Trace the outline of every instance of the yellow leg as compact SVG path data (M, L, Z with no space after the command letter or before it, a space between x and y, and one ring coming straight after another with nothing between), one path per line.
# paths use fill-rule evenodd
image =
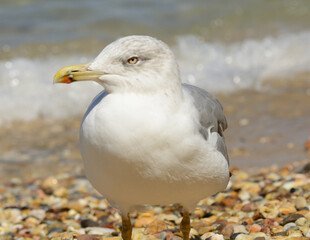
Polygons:
M180 225L180 229L183 235L183 240L189 240L189 235L191 227L190 226L190 216L188 211L186 210L184 210L183 213L183 218Z
M123 240L131 240L132 230L132 228L129 214L128 213L126 217L126 215L122 215L122 234L121 232Z

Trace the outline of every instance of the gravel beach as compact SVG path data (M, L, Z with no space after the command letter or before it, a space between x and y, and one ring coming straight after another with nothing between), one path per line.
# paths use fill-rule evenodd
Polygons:
M310 161L300 163L290 164L280 168L276 166L265 168L251 175L244 171L232 169L231 184L227 190L200 201L191 216L192 222L191 238L209 240L234 239L238 240L245 239L255 240L274 239L310 239ZM13 178L0 185L0 239L53 239L57 240L74 239L81 240L120 239L121 218L118 210L111 208L106 200L93 190L89 183L82 173L82 169L78 167L72 171L43 178L34 177L24 182L21 178ZM133 239L181 239L181 235L178 227L181 220L180 208L179 204L169 206L158 206L148 207L141 213L136 212L131 215L133 226Z

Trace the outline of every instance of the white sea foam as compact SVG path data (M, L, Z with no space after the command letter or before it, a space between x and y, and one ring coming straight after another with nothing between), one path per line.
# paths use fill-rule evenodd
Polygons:
M282 36L278 38L266 38L262 40L247 40L243 42L229 45L202 42L196 37L192 36L180 37L177 45L173 47L179 63L182 77L184 81L204 88L212 92L229 92L244 88L260 88L262 80L271 77L276 77L304 71L310 72L310 32L304 32L299 34ZM0 124L14 120L31 120L42 116L46 118L61 118L72 115L83 113L93 97L103 88L97 84L89 82L77 83L69 85L60 84L52 85L53 76L60 67L90 61L92 57L75 56L58 58L54 56L44 59L29 59L17 58L7 61L0 62Z
M240 43L229 45L207 43L200 41L197 37L189 36L180 38L175 49L177 54L182 75L184 81L212 91L221 92L231 92L239 89L250 88L260 89L263 80L274 77L281 77L295 74L299 72L310 72L310 32L305 32L298 34L291 34L276 38L266 38L262 40L246 40Z
M63 84L59 84L53 85L52 80L54 75L60 67L89 61L88 59L77 57L63 59L51 58L47 60L41 60L39 59L33 60L18 58L8 61L0 63L0 124L14 120L32 120L39 117L52 118L62 118L68 116L82 113L87 107L92 98L103 88L97 84L92 82L67 85Z

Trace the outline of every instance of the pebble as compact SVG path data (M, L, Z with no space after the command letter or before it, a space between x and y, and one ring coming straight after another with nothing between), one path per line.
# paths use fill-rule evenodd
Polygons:
M49 229L48 233L46 234L50 235L54 233L61 233L65 231L63 230L65 229L56 227L54 228Z
M41 221L45 218L46 214L46 212L42 209L33 209L32 211L31 209L30 215L36 218Z
M262 227L258 224L255 224L251 225L249 232L251 233L258 232L260 231Z
M252 212L257 210L257 204L256 206L255 202L249 202L251 203L247 203L242 206L241 211L248 212Z
M296 213L292 214L291 214L286 217L281 221L281 225L284 225L291 222L294 222L300 218L303 218L303 215Z
M151 234L159 233L169 228L169 224L166 222L162 220L155 220L153 221L149 224L146 226L144 233L148 235ZM171 224L170 226L172 226Z
M290 222L290 223L285 224L283 227L283 229L285 232L289 230L290 229L296 229L297 227L295 223Z
M265 233L261 232L254 232L256 233L251 233L250 236L255 240L261 240L259 239L263 240L268 238L268 237Z
M213 240L222 240L231 239L241 240L248 239L252 240L287 239L310 239L310 214L308 200L309 200L310 180L309 171L296 172L298 166L288 165L281 169L274 167L257 171L254 175L235 169L231 178L231 186L222 192L200 201L196 209L191 216L192 225L191 234L192 239ZM116 240L121 240L121 219L120 212L109 205L90 185L84 176L67 173L50 177L44 179L34 178L28 182L21 179L0 185L0 239L47 239L58 240L62 239L93 240L101 239ZM133 239L145 240L154 239L181 240L182 235L179 229L179 225L182 219L180 206L176 205L162 206L149 207L143 212L132 212L131 217L133 225Z
M84 219L82 220L81 221L81 227L83 228L92 227L96 227L100 225L96 222L90 219Z
M115 230L110 228L94 227L88 227L85 229L88 234L91 235L98 235L111 236L114 231L115 233Z
M301 226L305 226L309 227L310 225L310 221L308 221L305 217L301 217L299 218L295 221L296 225Z
M284 215L289 215L287 214L295 213L297 211L295 207L292 205L284 205L286 206L282 206L279 208L279 212Z
M267 207L263 205L262 205L258 207L259 211L260 214L265 218L276 218L278 216L279 212L279 210L277 208Z
M142 217L140 218L139 218L135 221L134 226L135 227L139 228L144 227L145 227L151 223L151 221L152 223L154 219L151 217Z
M248 232L245 227L244 225L236 225L234 226L233 227L233 233L248 233Z
M234 228L233 224L228 224L222 229L221 233L224 237L229 238L234 232Z
M203 234L200 238L202 240L224 240L225 238L224 239L223 235L212 233L214 232L211 232Z
M54 192L54 195L58 197L65 198L63 197L67 197L68 193L68 190L66 188L62 187L61 188L57 188Z
M297 209L299 209L303 208L307 206L307 202L305 198L303 197L297 197L295 201L295 205Z
M310 228L308 227L306 228L301 228L301 230L304 236L310 238Z
M252 239L251 236L244 234L241 233L239 234L233 239L238 240L251 240Z
M97 236L90 235L86 234L83 234L79 236L78 235L77 240L99 240L101 239Z
M238 196L227 196L223 198L221 202L224 206L228 207L232 207L233 206L237 203L238 199Z
M58 180L54 177L49 177L45 179L42 184L42 188L47 191L54 190L58 187Z

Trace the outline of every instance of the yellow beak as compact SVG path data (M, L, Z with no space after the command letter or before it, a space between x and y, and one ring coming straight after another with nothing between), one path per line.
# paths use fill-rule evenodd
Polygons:
M95 81L99 79L99 77L103 75L105 73L88 70L88 68L90 64L88 62L87 64L75 65L65 67L61 69L55 74L54 78L53 83L67 83L67 84L71 83L75 81L88 81L92 80Z

